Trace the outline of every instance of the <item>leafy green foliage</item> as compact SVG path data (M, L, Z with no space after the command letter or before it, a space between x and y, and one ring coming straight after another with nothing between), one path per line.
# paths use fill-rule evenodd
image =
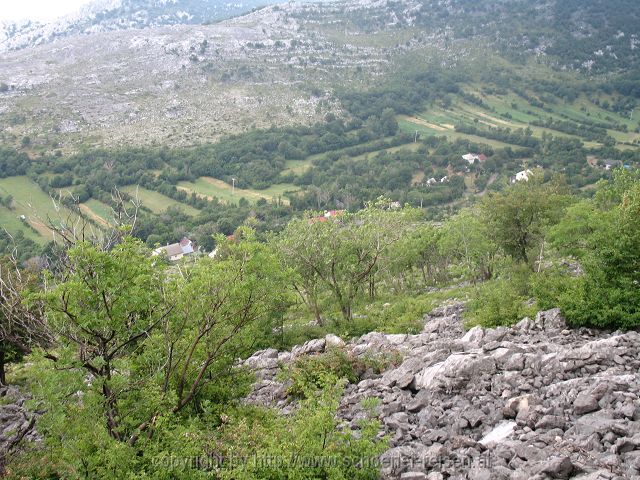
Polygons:
M557 296L570 322L576 325L587 325L608 328L633 328L640 325L640 298L638 294L640 279L640 182L629 183L631 175L620 174L615 182L622 191L620 203L610 210L593 213L600 222L594 233L588 238L583 258L584 276L574 281L572 287Z
M401 357L398 352L389 352L369 353L361 356L357 356L339 347L334 347L321 354L301 357L291 364L284 367L279 374L281 379L289 383L287 391L289 395L298 398L307 398L317 394L317 391L332 385L337 380L344 380L350 383L358 383L365 373L369 372L379 374L391 366L400 364Z
M47 290L33 299L46 301L46 316L61 342L55 354L55 368L47 367L42 356L33 358L37 366L32 376L40 379L34 387L35 398L47 407L41 423L48 432L47 447L60 464L58 471L74 476L123 478L126 472L142 471L151 467L170 445L176 446L180 437L195 429L194 437L175 450L184 453L201 452L206 440L204 422L219 422L220 404L229 404L246 391L248 376L232 369L235 360L252 352L255 340L271 330L285 302L285 275L266 246L255 241L250 230L243 230L242 240L226 243L219 238L220 254L214 259L206 259L172 274L152 257L140 241L130 238L106 252L84 242L70 249L60 276L47 278Z
M453 275L474 279L488 279L492 277L497 248L490 234L490 224L484 221L479 211L467 209L450 218L443 226L440 243L442 254L459 260L452 264Z
M476 294L469 305L469 312L465 316L467 326L479 325L485 327L507 326L515 324L524 317L533 315L536 311L534 307L527 305L529 288L529 278L531 274L525 265L514 265L510 270L499 278L480 285Z
M367 291L372 298L374 294L377 269L381 259L392 252L394 246L409 229L410 222L417 218L418 213L415 209L405 208L398 211L388 209L389 202L382 199L357 213L340 212L330 218L322 217L306 218L290 222L278 238L277 245L284 263L295 271L294 285L307 304L311 306L314 314L318 317L317 302L317 292L320 285L331 293L333 299L339 307L344 320L348 322L352 319L352 308L357 297Z
M309 398L325 387L329 386L338 379L345 380L350 383L355 383L358 379L355 364L355 358L343 349L333 348L324 353L313 356L304 356L284 368L280 373L280 377L284 380L289 380L290 384L287 390L288 394L298 398Z
M221 454L229 463L216 470L221 479L251 480L256 478L271 479L310 480L318 478L372 480L379 477L377 457L387 449L387 440L377 438L380 422L367 419L360 422L359 430L354 432L339 425L335 415L342 389L339 383L335 383L302 401L296 413L289 418L271 416L260 411L251 416L244 415L238 418L233 418L220 428L223 448Z
M569 200L565 193L562 185L551 183L543 183L540 174L534 175L527 181L518 182L506 191L502 193L492 193L482 203L481 207L489 228L497 243L504 252L515 260L527 264L532 264L548 227L559 221L563 211Z
M0 147L0 178L3 178L11 176L24 175L29 167L30 163L29 157L25 153L21 153L9 148L4 147Z

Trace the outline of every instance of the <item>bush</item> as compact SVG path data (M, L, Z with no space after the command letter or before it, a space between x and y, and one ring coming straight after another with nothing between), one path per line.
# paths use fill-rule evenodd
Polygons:
M325 353L312 356L303 356L290 365L283 367L280 373L280 379L291 381L286 393L297 398L307 398L311 392L324 388L340 379L344 379L351 383L357 382L358 377L353 360L344 349L328 349Z
M407 334L419 334L423 326L422 317L434 307L432 299L426 296L412 296L410 297L399 297L391 299L385 308L386 303L379 303L371 305L367 314L370 323L374 325L375 330L385 333L394 334L398 333Z
M613 180L601 186L596 195L596 204L607 209L594 209L589 212L587 225L591 227L591 232L584 243L581 261L585 274L580 278L567 280L564 284L558 279L549 286L542 290L542 297L556 298L568 321L572 325L614 329L621 328L627 329L640 327L640 296L637 289L640 284L640 194L640 173L623 170L614 172Z
M314 395L317 391L329 387L339 381L346 381L350 383L357 383L362 379L366 372L371 372L377 374L381 373L392 365L400 364L401 358L397 352L368 352L361 356L357 356L341 348L329 348L324 353L310 356L303 356L291 364L283 367L279 375L279 379L290 382L286 393L296 398L307 398Z
M479 325L485 327L507 326L515 324L524 317L533 315L536 310L534 306L527 305L529 289L529 277L527 265L521 265L512 269L509 275L492 281L487 282L478 287L476 295L469 304L469 309L466 315L466 326L473 326Z
M254 409L253 415L243 412L239 415L230 415L229 421L217 431L221 448L217 453L228 459L248 459L247 463L231 463L220 469L215 477L223 480L284 479L317 479L321 478L363 480L373 480L379 478L379 466L376 460L388 447L388 440L377 436L380 426L379 421L366 418L360 421L356 432L340 426L336 414L342 392L340 384L335 384L300 402L300 408L290 417L279 416L266 409ZM375 402L363 402L364 411L371 415Z
M531 294L535 297L539 309L546 310L560 306L564 303L563 299L574 292L576 284L578 280L567 273L557 269L542 271L535 275L531 283Z

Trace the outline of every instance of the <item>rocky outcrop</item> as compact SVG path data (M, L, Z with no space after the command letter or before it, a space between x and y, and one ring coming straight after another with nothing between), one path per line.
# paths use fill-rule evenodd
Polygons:
M36 415L25 408L25 403L27 399L17 388L9 386L0 386L0 473L6 457L6 456L19 445L22 440L33 442L41 441L35 429Z
M382 477L390 479L515 479L577 478L585 480L624 478L640 478L640 335L636 332L605 332L586 329L568 330L558 309L538 313L534 319L526 318L511 328L487 329L476 327L464 333L460 317L462 304L438 308L426 317L423 332L417 335L386 335L373 332L343 346L353 355L364 355L368 352L397 351L404 357L402 363L379 375L370 375L357 384L347 385L337 414L349 428L356 429L365 412L361 401L372 396L380 400L377 410L384 432L390 436L390 448L380 459ZM269 350L258 352L245 363L256 370L259 379L247 402L275 406L287 412L294 408L284 385L275 379L279 366L298 356L321 353L327 344L342 345L332 336L307 343L288 352Z

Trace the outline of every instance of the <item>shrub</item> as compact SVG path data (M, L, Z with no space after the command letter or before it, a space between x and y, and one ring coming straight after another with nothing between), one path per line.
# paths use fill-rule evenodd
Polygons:
M218 453L229 459L249 459L246 463L229 464L217 472L216 478L227 480L278 479L312 479L321 478L363 480L373 480L379 478L379 466L376 460L388 447L388 439L378 437L379 421L366 418L359 422L357 431L352 431L348 428L341 428L336 412L343 389L338 383L319 391L314 395L300 402L299 409L290 417L279 416L268 410L257 408L252 416L244 412L239 416L231 415L228 423L219 428L217 434L220 439L218 443L222 448ZM374 402L369 402L369 411L376 407Z
M410 297L400 297L392 299L386 307L383 304L372 306L368 315L372 317L372 321L376 326L376 330L386 333L396 334L394 333L418 334L422 329L422 317L433 308L433 300L425 296L412 296Z
M635 328L640 326L640 296L637 289L640 284L640 203L640 174L632 171L621 170L614 172L614 180L601 186L596 196L596 203L605 209L591 210L589 221L592 231L585 241L581 261L585 274L577 279L570 279L563 285L561 279L545 289L547 293L555 294L559 305L571 325L605 328Z
M529 289L529 278L527 265L521 265L513 268L509 275L483 284L478 287L476 295L468 305L469 309L466 315L466 326L473 326L479 325L485 327L508 326L516 323L526 316L532 316L535 312L535 307L527 305Z
M531 285L531 293L536 299L538 307L542 310L546 310L557 307L563 304L563 299L572 294L578 280L562 270L553 269L538 273L533 278Z
M334 383L340 379L344 379L352 383L358 378L351 355L341 348L328 349L324 354L301 357L291 364L284 367L280 373L280 379L291 381L287 391L289 395L299 398L306 398L312 392Z
M283 367L279 374L279 378L290 383L286 393L297 398L307 398L319 390L330 386L340 381L346 381L350 383L357 383L362 379L366 372L381 373L392 365L400 364L401 358L398 352L368 352L361 356L357 356L341 348L330 348L322 354L301 357L291 364Z

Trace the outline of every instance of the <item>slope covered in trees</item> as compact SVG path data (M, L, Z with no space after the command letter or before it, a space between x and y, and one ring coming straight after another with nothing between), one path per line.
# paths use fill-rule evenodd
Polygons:
M57 253L55 264L20 278L11 262L2 270L0 328L3 355L16 345L28 356L23 364L16 356L6 378L30 390L41 413L37 426L44 438L42 445L25 444L8 459L8 478L95 477L123 478L132 472L152 477L167 471L190 478L209 475L210 464L169 460L202 456L213 446L221 456L267 456L279 453L348 458L375 457L388 448L386 440L376 436L379 426L373 418L363 418L357 432L337 430L334 414L344 381L353 380L354 360L340 354L300 364L279 374L291 380L291 394L303 399L294 415L283 418L268 410L241 405L252 376L237 367L237 360L265 347L282 348L332 331L346 338L373 330L410 334L440 295L461 295L468 298L467 325L510 325L539 307L560 306L572 327L633 328L640 326L638 300L640 179L636 172L620 169L588 201L572 195L561 177L546 181L539 174L497 193L486 195L479 204L438 223L426 222L419 209L398 206L383 198L354 213L345 212L328 217L309 216L291 221L284 230L260 242L251 229L242 226L231 240L219 236L217 255L184 262L177 269L153 257L143 243L126 234L112 244L99 246L82 240ZM377 466L337 465L298 466L305 478L344 476L376 478ZM252 464L251 474L289 479L285 464ZM242 466L230 464L218 470L222 478L237 478ZM454 290L426 294L424 289L457 285ZM393 360L371 360L382 371Z

